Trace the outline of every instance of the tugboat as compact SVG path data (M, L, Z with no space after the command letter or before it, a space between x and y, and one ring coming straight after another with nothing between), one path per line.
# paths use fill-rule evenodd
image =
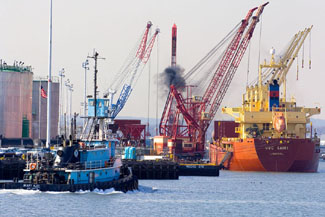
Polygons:
M88 99L88 113L87 120L80 139L64 141L57 149L55 158L51 153L46 153L42 159L36 158L30 158L27 153L27 166L24 177L23 182L12 182L0 183L0 189L22 189L46 191L68 191L73 192L81 190L107 189L112 188L116 190L124 192L138 189L138 180L127 167L123 167L121 159L115 157L115 147L119 142L114 135L113 131L114 125L109 124L108 111L109 99L96 99L96 94L93 99ZM94 56L95 62L95 93L96 93L97 73L96 63L98 55L96 51Z

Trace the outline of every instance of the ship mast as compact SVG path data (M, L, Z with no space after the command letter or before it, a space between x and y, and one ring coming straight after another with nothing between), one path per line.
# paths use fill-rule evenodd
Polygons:
M270 51L271 57L270 63L268 64L267 64L265 59L264 64L260 64L259 69L259 81L258 86L259 96L258 94L259 100L258 99L259 104L259 108L257 109L264 109L264 97L262 83L262 69L264 68L277 69L281 69L283 66L282 62L280 60L279 63L276 63L274 55L275 55L275 50L273 47ZM273 82L273 79L272 81L269 82Z
M102 59L105 60L105 58L101 57L99 57L98 51L97 53L94 49L94 53L93 56L87 56L87 58L91 58L94 59L95 63L94 68L94 111L93 122L97 122L97 75L98 71L97 66L97 61L98 59Z

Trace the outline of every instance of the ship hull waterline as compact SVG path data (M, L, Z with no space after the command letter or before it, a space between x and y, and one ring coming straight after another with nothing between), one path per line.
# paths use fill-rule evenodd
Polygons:
M225 159L227 152L227 150L214 145L210 145L210 159L218 164L220 164L224 159L224 167L232 171L248 171L281 172L317 172L318 168L320 154L319 141L308 139L246 139L232 142L232 154Z

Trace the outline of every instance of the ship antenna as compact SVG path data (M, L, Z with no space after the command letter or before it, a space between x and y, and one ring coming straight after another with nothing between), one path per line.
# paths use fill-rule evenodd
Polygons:
M91 58L94 59L95 63L94 70L94 111L95 111L94 115L94 119L96 119L97 113L97 72L98 74L97 65L97 61L98 59L102 59L105 60L105 58L101 57L99 57L98 51L97 53L94 49L94 53L93 56L87 56L87 58Z

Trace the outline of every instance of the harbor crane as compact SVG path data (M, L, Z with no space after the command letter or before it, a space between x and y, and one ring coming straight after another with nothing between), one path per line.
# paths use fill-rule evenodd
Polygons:
M104 98L109 97L109 118L114 119L124 107L133 89L145 66L148 61L156 39L160 31L159 28L156 29L154 34L149 38L150 29L153 24L149 21L146 26L145 31L140 41L138 44L136 52L132 52L121 69L119 73L117 73L114 79L107 90L104 93ZM119 97L115 103L113 103L114 97L117 91L121 86L122 88Z
M279 58L277 62L274 57L275 51L272 47L271 51L271 55L272 55L270 64L267 64L266 61L260 65L259 72L259 76L258 85L261 89L263 83L271 83L276 79L279 86L283 84L283 94L284 102L286 99L286 78L287 74L293 63L296 59L301 48L304 44L305 40L312 30L313 26L310 27L296 33L293 37L284 53ZM309 68L311 68L311 61L309 58ZM302 59L302 67L304 67L304 59ZM262 73L262 69L266 70ZM297 77L298 79L298 74Z
M186 90L187 96L183 97L182 93L173 85L170 86L170 92L167 99L160 123L160 136L168 137L172 141L172 145L167 145L177 150L178 142L182 140L182 152L194 153L198 153L203 156L206 132L218 109L227 91L244 54L253 35L254 30L265 7L268 2L258 7L250 10L241 22L238 28L235 27L234 34L227 34L228 40L232 39L223 54L210 82L203 95L204 96L192 96L192 90L193 85L187 85ZM220 46L218 45L211 51L191 70L184 77L192 76L190 74L196 71L206 62L211 60L212 55ZM253 17L254 10L257 10L256 14ZM226 40L222 40L220 43L224 44Z

